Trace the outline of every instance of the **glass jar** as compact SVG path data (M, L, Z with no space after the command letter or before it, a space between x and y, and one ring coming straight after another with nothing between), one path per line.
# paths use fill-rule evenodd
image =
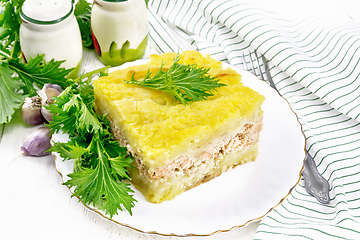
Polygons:
M57 61L66 60L60 66L67 69L76 68L66 77L70 78L74 78L78 76L81 68L82 54L82 44L80 30L76 19L74 15L74 8L71 0L25 0L20 11L20 15L22 22L20 28L20 45L25 62L31 58L44 54L44 60L48 62L53 59Z
M115 66L142 58L145 52L147 46L148 26L148 15L145 0L95 0L92 8L91 17L91 24L93 39L96 51L102 62L106 65Z

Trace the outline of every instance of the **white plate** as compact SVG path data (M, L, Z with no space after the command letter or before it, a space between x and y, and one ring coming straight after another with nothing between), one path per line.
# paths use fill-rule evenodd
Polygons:
M134 197L138 202L133 209L133 217L124 210L110 220L120 225L129 227L140 232L179 236L208 235L223 231L227 231L237 227L242 227L251 222L261 219L286 198L294 187L300 180L305 157L305 138L299 121L286 100L282 97L266 83L249 72L232 67L241 74L243 83L264 95L266 99L262 107L264 114L264 126L260 135L259 150L259 155L255 161L237 167L208 182L179 195L175 199L158 204L153 204L146 201L139 191L134 188L135 193ZM58 155L54 154L57 171L61 174L63 182L69 179L67 175L73 171L73 161L63 161ZM56 134L52 137L54 141L66 141L67 135ZM104 217L110 219L105 213L91 206L86 206ZM135 63L129 63L113 69L125 68ZM135 64L143 64L145 60L138 60ZM230 66L224 63L224 67Z

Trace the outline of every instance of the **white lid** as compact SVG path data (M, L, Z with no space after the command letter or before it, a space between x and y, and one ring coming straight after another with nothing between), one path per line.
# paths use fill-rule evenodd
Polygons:
M26 21L39 24L53 24L61 21L65 19L72 13L73 7L71 0L26 0L22 6L20 13L20 16Z

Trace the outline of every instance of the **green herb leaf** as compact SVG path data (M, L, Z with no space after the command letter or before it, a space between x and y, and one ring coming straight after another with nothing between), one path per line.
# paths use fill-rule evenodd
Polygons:
M0 119L0 123L6 123L10 121L16 109L20 108L25 98L25 96L16 92L23 86L22 82L14 80L11 75L13 73L10 68L6 64L2 63L0 66Z
M51 149L52 151L60 153L60 155L64 160L68 160L80 158L86 153L89 151L87 148L84 148L80 146L75 142L75 144L74 144L71 142L65 143L55 142L52 147Z
M21 21L19 13L24 0L0 0L0 4L4 11L1 15L0 20L0 40L3 47L7 49L11 50L11 56L15 58L20 57L21 53L19 47L14 48L14 46L19 46L19 32Z
M119 182L113 178L111 170L109 167L109 158L106 153L106 148L102 145L101 141L95 141L93 150L99 153L98 163L95 168L83 168L82 171L69 174L70 179L65 184L71 187L76 186L74 193L75 196L79 196L81 201L85 204L92 204L98 208L105 211L105 213L110 215L110 217L114 216L123 207L131 214L132 214L131 210L134 205L135 200L128 192L133 192L130 187L130 184L123 182L125 181ZM96 135L93 139L98 137Z
M68 87L58 97L54 97L55 100L54 103L46 107L50 112L54 113L52 117L53 121L49 122L49 126L53 133L58 133L61 129L64 133L68 133L70 135L75 134L75 129L73 127L69 128L68 126L75 126L77 121L76 114L78 111L78 107L74 106L74 104L68 104L73 98L70 92L72 88ZM72 106L72 108L66 106ZM76 101L76 96L75 99Z
M47 63L44 60L44 55L38 55L34 58L30 58L26 65L25 64L15 59L9 59L9 67L18 74L18 77L16 78L24 83L24 87L22 87L24 94L28 94L30 97L37 94L33 84L35 83L40 88L46 83L57 84L63 88L66 88L67 84L66 76L74 69L67 69L63 68L59 66L65 61L56 61L53 59Z
M128 173L127 169L133 167L130 165L133 160L130 156L127 155L126 151L127 150L123 148L118 157L109 159L111 164L114 176L120 175L119 176L122 178L128 178Z
M133 75L131 80L124 83L133 84L158 90L172 94L175 98L185 105L189 102L205 100L210 96L215 95L211 92L219 87L226 86L226 84L219 83L219 78L211 77L208 73L209 69L205 68L199 68L195 65L187 65L179 64L180 56L177 55L168 70L163 70L164 63L162 64L158 72L152 77L150 77L151 73L149 71L142 81L135 80Z
M90 112L85 104L81 102L81 108L80 110L81 114L78 119L77 126L77 128L83 131L90 132L95 132L100 131L101 127L102 127L100 122L98 118Z
M78 1L75 6L74 14L76 17L80 30L82 39L82 43L84 47L91 49L94 48L94 47L91 30L91 7L90 3L85 0L78 0Z

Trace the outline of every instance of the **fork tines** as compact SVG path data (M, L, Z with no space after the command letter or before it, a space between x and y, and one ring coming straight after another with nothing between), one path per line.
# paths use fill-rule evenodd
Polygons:
M249 64L250 62L251 69L249 69L244 52L243 52L242 56L243 58L243 62L244 66L247 71L250 71L257 76L263 80L265 80L263 73L260 67L266 63L260 63L263 59L258 57L257 51L255 49L254 53L255 57L255 61L257 65L255 68L253 57L252 59L252 54L250 50L248 55L250 60ZM259 74L257 74L256 67L258 70Z

